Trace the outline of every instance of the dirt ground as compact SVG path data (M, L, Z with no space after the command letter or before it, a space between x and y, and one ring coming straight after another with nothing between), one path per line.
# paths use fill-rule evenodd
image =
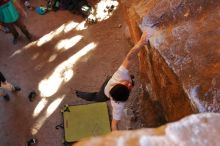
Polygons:
M34 135L39 141L38 145L43 146L58 146L62 145L63 137L63 130L56 130L55 125L62 123L62 116L60 111L62 107L67 104L72 105L88 103L80 99L73 94L75 89L90 91L94 91L98 90L100 86L105 79L107 75L111 75L118 68L126 54L131 47L125 35L125 23L119 6L110 18L92 25L83 25L84 19L79 15L72 14L71 12L65 11L50 12L45 15L39 15L33 11L28 11L28 17L25 22L30 32L40 38L35 42L29 43L20 31L20 39L16 45L12 45L12 35L0 32L0 71L4 73L8 81L19 85L23 90L17 94L10 94L11 99L8 103L1 98L0 101L0 146L22 146ZM120 125L120 129L128 129L132 127L128 117L129 113L126 113ZM29 93L35 89L38 95L33 102L29 102L28 97ZM137 75L137 70L138 66L136 61L133 68L132 74ZM134 90L137 91L139 87L137 85ZM39 5L40 1L36 1L35 4ZM132 101L137 100L133 97ZM128 107L132 106L131 102Z

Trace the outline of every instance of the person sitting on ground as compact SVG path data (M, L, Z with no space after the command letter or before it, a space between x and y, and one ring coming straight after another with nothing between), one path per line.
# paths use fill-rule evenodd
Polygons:
M7 101L11 100L10 99L9 95L7 94L6 90L9 91L16 92L21 90L21 88L17 86L10 84L12 83L7 82L6 78L5 78L1 72L0 73L0 96L2 97Z
M128 53L123 62L118 69L113 75L112 77L108 77L100 89L99 92L84 92L77 90L76 89L75 94L79 97L88 101L104 102L110 99L112 107L112 116L113 116L111 124L112 130L118 130L118 123L121 119L125 104L128 99L129 96L132 88L133 88L132 79L129 73L129 69L133 62L134 57L137 56L138 52L142 49L144 45L146 45L150 36L150 34L146 35L148 33L144 32L141 37L140 39Z
M92 24L97 22L97 20L95 16L94 11L95 11L92 5L86 0L60 0L60 7L61 9L65 9L77 14L80 14L86 19L87 23Z
M0 0L0 22L4 23L5 26L9 29L13 36L13 44L16 44L18 39L19 35L15 27L15 25L20 28L20 29L25 35L29 41L32 41L32 36L27 29L22 20L17 10L18 9L21 13L22 16L25 17L27 16L27 14L24 10L16 0Z

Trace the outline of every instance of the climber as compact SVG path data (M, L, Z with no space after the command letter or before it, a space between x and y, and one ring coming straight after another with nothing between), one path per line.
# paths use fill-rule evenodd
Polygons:
M132 81L131 77L129 73L129 69L133 62L134 58L143 47L143 46L147 44L148 40L151 35L144 32L141 37L140 39L128 53L123 62L118 69L113 75L112 77L108 77L100 89L99 92L84 92L77 90L75 92L76 95L81 98L88 101L104 102L110 99L112 107L112 114L113 116L111 124L112 130L118 130L118 123L121 119L122 114L125 106L125 102L127 101L130 94L132 87L133 89Z

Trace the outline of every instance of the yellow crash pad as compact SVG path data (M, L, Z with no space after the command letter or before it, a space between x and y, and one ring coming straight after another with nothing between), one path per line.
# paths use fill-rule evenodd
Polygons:
M101 103L96 103L84 105L70 106L66 106L63 111L64 121L65 141L68 142L74 142L78 141L83 138L94 136L98 136L106 134L110 132L110 125L108 111L107 106L105 102Z

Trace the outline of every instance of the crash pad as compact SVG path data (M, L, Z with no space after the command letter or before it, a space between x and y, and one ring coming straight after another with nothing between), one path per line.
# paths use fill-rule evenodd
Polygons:
M103 103L94 103L85 105L69 106L65 106L63 112L64 121L64 125L65 141L68 142L74 142L78 141L83 138L94 136L98 136L106 134L110 132L110 125L108 112L107 105L104 101Z

